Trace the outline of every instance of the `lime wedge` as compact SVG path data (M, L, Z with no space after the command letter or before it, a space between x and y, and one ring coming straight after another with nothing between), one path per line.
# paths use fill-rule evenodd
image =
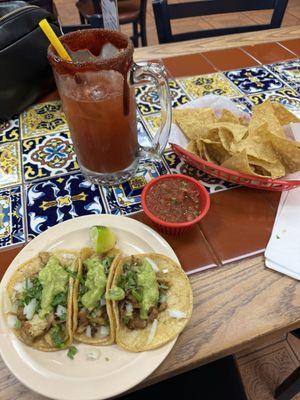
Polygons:
M92 227L91 227L89 232L90 234L90 238L92 242L94 249L97 253L102 253L106 252L110 250L114 247L116 242L116 238L114 234L108 227L102 226L94 226Z

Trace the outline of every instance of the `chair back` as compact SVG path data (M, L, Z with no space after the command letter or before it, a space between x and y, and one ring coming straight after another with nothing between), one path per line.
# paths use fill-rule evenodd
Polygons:
M153 8L159 43L167 43L222 35L268 29L280 27L283 19L288 0L211 0L193 1L181 3L168 4L168 0L152 0ZM172 34L171 20L192 17L228 13L254 11L258 10L273 10L271 21L269 24L263 24L244 26L230 27L189 32L176 34Z

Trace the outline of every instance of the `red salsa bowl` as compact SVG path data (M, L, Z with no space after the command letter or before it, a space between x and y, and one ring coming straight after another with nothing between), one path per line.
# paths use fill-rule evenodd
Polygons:
M143 190L141 200L143 209L146 215L154 222L158 229L165 233L174 234L178 234L182 233L200 221L208 212L210 205L210 198L208 193L204 186L200 184L197 180L188 176L180 174L170 174L161 176L149 182Z

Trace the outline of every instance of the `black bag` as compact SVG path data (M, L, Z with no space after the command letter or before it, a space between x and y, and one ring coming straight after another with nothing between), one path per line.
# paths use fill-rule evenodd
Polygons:
M33 5L28 5L17 8L13 4L18 2L10 2L13 10L0 17L0 119L8 119L13 115L19 113L32 104L39 98L54 89L55 87L52 71L47 59L47 49L49 45L49 41L41 30L38 25L39 21L46 18L56 33L60 36L61 32L57 21L53 15L46 10ZM1 6L5 4L0 2L0 12Z

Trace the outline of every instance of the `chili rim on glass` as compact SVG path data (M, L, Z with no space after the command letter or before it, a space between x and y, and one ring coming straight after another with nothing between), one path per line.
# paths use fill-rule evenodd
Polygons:
M208 193L204 186L195 179L191 177L181 174L167 174L154 179L147 184L144 188L141 197L141 201L143 209L145 213L162 231L166 233L177 234L183 232L200 221L207 213L209 209L210 205L210 198ZM163 180L179 180L189 182L193 184L197 190L199 195L200 203L200 210L199 215L190 221L182 222L170 222L163 220L153 213L149 209L147 205L147 197L151 188L159 182Z

